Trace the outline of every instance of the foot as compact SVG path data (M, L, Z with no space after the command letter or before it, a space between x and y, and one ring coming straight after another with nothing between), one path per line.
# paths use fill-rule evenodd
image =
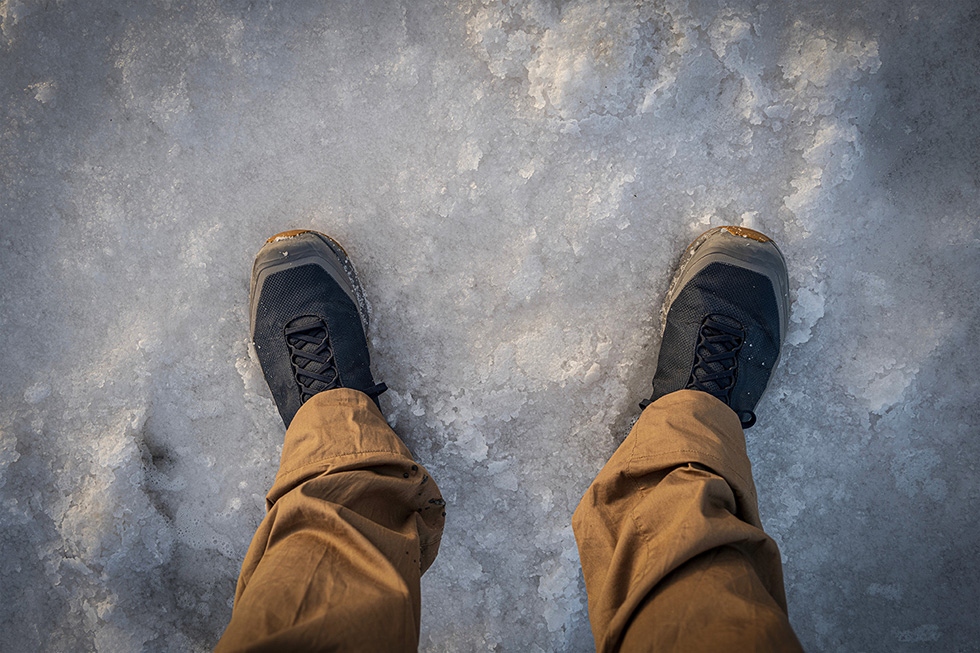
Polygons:
M682 259L680 269L672 282L662 312L663 333L651 399L640 404L643 408L662 396L681 389L693 389L709 393L724 402L736 412L744 429L756 422L754 410L766 388L779 358L789 316L788 277L784 258L773 241L761 233L742 227L725 226L709 230L690 246Z
M370 368L370 358L365 335L368 319L366 304L352 264L341 246L327 236L308 230L294 230L278 234L269 239L256 256L251 279L250 302L250 333L265 377L287 428L303 403L319 392L342 387L362 391L375 399L388 388L374 382Z

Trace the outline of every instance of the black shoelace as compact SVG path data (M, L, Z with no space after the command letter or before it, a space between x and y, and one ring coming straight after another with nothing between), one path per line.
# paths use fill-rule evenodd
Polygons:
M312 396L323 391L340 387L340 380L326 326L321 319L311 316L292 321L295 326L288 326L284 329L295 377L301 389L301 402L305 403Z
M696 352L695 365L690 379L686 387L708 393L729 405L731 392L736 383L737 371L737 355L744 343L744 329L721 320L721 316L709 315L704 320L700 329ZM741 411L738 415L744 429L755 423L755 415L750 411Z
M326 325L322 319L316 316L305 316L292 321L285 329L285 335L295 378L300 388L302 404L318 393L343 386L342 385ZM377 397L388 389L383 382L368 388L355 388L370 396L377 402Z

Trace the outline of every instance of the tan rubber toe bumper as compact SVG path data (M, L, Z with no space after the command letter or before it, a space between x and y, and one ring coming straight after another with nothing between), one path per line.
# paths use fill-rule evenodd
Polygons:
M745 227L735 226L725 226L720 227L733 235L751 239L764 243L772 242L772 239L765 235L757 231Z
M311 233L313 230L299 229L293 229L295 230L290 230L279 233L267 239L266 244L268 244L282 240L295 237L305 233Z

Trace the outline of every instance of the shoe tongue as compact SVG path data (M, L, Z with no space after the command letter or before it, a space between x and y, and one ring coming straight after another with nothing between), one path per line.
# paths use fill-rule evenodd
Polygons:
M704 322L704 326L714 329L716 331L728 331L735 335L744 336L744 329L742 325L738 320L726 315L715 313L707 316Z
M306 328L311 328L319 326L323 326L323 321L320 317L313 315L306 315L294 319L286 325L287 329Z

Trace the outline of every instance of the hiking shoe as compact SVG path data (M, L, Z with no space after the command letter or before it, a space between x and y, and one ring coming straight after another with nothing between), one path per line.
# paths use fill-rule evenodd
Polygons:
M367 306L352 264L343 248L328 236L309 230L293 230L278 234L269 239L256 256L251 278L250 301L250 334L266 380L287 428L303 403L319 392L340 387L355 389L370 395L377 405L377 397L388 388L374 382L370 368L370 359L365 334L368 322Z
M787 330L789 313L788 280L785 260L774 242L764 234L742 227L727 226L711 229L694 241L682 258L680 269L671 284L662 312L663 332L651 398L639 404L643 408L666 394L682 389L693 389L709 393L727 404L738 416L743 428L751 427L756 421L754 410L767 386L780 355L780 350Z

